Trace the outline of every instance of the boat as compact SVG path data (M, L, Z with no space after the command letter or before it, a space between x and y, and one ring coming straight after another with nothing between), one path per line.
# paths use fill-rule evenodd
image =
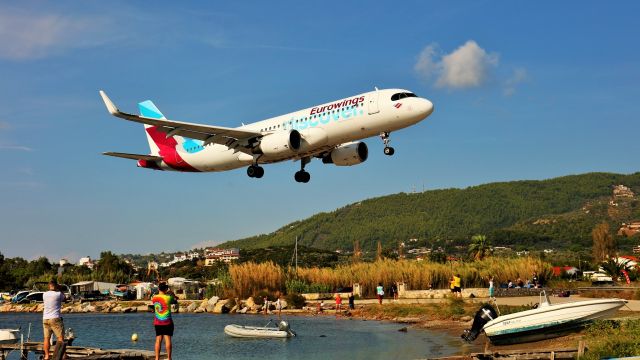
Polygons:
M18 329L0 329L0 344L14 344L18 342L20 337L20 330Z
M280 321L277 328L268 326L270 325L271 321L264 327L247 326L232 324L225 326L224 331L229 336L240 338L289 338L297 335L290 329L289 324L285 321Z
M579 330L592 321L612 315L620 308L626 304L627 300L617 299L599 299L571 302L559 304L552 304L544 291L540 292L540 302L532 309L506 315L500 316L490 304L484 304L476 314L471 328L463 333L462 338L468 341L474 341L480 333L484 332L491 342L496 345L511 344L535 341L557 337Z

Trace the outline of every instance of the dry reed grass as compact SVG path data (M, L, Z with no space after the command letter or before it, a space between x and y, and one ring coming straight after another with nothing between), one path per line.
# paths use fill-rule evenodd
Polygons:
M519 279L530 279L533 273L537 272L540 279L548 279L551 275L551 265L541 260L533 258L517 258L513 259L492 257L480 261L466 262L455 262L444 264L423 261L422 262L403 260L398 261L386 259L373 262L364 262L339 266L335 268L298 268L297 278L309 284L324 284L333 289L341 287L350 287L354 283L360 283L367 296L373 295L373 289L381 282L386 288L395 282L404 282L409 289L448 288L449 280L453 274L460 274L463 287L488 287L488 280L492 275L496 283ZM237 296L247 296L261 290L278 291L284 290L285 276L296 276L291 268L286 271L274 264L270 262L260 264L250 263L231 265L229 269L233 282L233 288Z

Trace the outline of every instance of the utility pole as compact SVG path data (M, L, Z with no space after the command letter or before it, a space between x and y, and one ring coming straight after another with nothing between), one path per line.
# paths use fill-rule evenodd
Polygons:
M298 236L296 236L295 245L295 267L296 277L298 273Z

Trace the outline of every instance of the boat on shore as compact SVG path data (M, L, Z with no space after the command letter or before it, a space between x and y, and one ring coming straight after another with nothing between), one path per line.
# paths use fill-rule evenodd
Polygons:
M225 326L224 331L227 335L238 338L289 338L297 335L290 329L289 324L285 321L281 321L278 323L278 327L273 327L267 326L272 322L270 321L268 325L263 327L247 326L232 324Z
M14 344L18 342L20 337L20 330L18 329L0 329L0 344Z
M486 304L477 312L471 329L467 330L463 333L462 338L468 341L474 341L480 333L484 332L491 342L496 345L521 343L535 341L557 337L579 330L592 321L612 315L619 309L626 304L627 300L617 299L598 299L564 303L560 304L552 304L544 291L540 295L540 303L532 309L511 314L499 316L496 310L490 305Z

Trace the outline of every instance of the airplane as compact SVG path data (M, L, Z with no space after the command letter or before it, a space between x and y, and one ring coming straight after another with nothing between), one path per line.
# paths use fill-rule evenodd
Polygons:
M306 184L311 177L304 167L315 157L321 159L323 163L339 166L351 166L367 161L369 149L363 139L379 135L384 144L384 155L394 155L395 149L389 146L391 132L414 125L429 116L435 110L432 102L404 89L379 89L374 90L290 113L234 128L192 123L166 119L151 100L138 103L139 115L122 112L117 108L104 91L99 92L110 114L123 119L144 124L150 150L148 155L111 152L105 152L104 155L137 160L137 167L158 170L189 172L220 172L247 166L247 175L252 178L262 178L265 170L261 165L290 160L300 161L300 170L295 173L294 180Z

